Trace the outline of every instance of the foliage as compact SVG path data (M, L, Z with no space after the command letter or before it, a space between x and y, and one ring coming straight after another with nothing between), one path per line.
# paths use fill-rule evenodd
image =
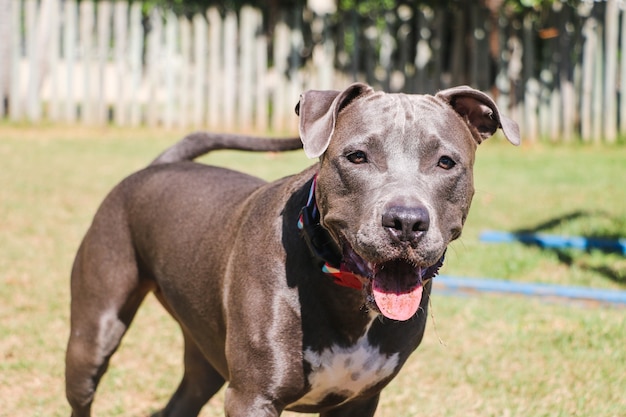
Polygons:
M180 14L190 15L197 12L202 12L211 7L216 7L221 10L238 10L245 5L250 5L263 10L295 7L303 2L299 0L272 0L268 1L252 0L142 0L145 9L149 9L156 6L164 8L172 9L175 13Z
M147 9L156 6L172 9L175 13L188 14L205 10L210 7L214 6L224 10L231 9L238 10L244 5L250 5L263 10L290 8L302 4L305 0L274 0L270 1L252 0L141 0ZM395 9L401 5L414 6L426 5L434 7L445 8L455 7L463 4L466 0L422 0L416 1L404 0L400 1L392 0L335 0L339 10L356 10L361 16L379 16L384 13ZM517 12L528 10L539 10L543 7L558 3L578 4L581 0L504 0L491 2L487 0L481 0L488 7L493 4L497 7L504 5L508 8Z

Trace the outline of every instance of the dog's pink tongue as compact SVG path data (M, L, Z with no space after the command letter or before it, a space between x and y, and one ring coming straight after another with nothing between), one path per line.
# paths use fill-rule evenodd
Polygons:
M410 291L405 293L398 293L390 292L384 289L378 288L375 280L372 289L376 304L383 315L388 318L400 321L405 321L414 316L420 305L423 289L421 284Z

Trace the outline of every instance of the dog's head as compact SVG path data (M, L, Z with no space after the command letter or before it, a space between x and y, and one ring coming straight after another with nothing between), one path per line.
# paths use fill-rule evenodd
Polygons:
M477 145L501 128L509 141L517 145L520 141L519 129L516 123L502 115L493 100L482 92L464 86L443 90L434 96L422 95L388 94L374 91L365 84L354 84L343 91L309 91L303 94L296 110L300 117L299 129L305 152L311 158L321 158L317 181L316 198L321 218L320 223L329 233L342 254L345 266L362 277L372 306L391 319L405 320L413 316L420 305L424 272L438 264L450 242L460 236L473 196L473 163Z

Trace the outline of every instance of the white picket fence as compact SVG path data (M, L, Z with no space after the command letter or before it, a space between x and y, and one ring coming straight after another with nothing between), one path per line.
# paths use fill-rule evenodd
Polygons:
M140 1L112 0L0 0L0 119L81 123L90 125L155 126L220 130L293 133L298 122L293 110L301 92L308 89L342 89L354 80L363 80L388 91L431 92L457 84L468 84L492 93L504 111L520 123L524 138L531 141L541 138L566 142L579 138L584 141L615 142L619 136L626 137L626 0L585 1L576 7L558 2L547 10L500 16L490 23L488 11L478 2L458 2L455 8L406 4L386 12L383 27L351 10L341 10L331 20L304 8L295 8L275 16L277 23L268 31L259 10L249 7L223 13L214 8L188 19L154 7L145 23ZM499 52L491 51L493 33L498 36ZM352 39L352 48L346 48L347 39Z
M299 37L284 24L277 24L274 39L274 66L268 66L268 40L262 31L261 11L246 6L237 14L230 12L223 16L215 9L208 10L205 16L198 14L191 20L154 8L150 17L151 27L144 39L140 2L117 1L25 0L13 2L11 9L13 23L24 21L24 31L18 23L12 25L9 104L0 114L8 113L11 120L50 121L94 125L112 122L124 126L141 125L188 128L209 126L214 129L292 132L298 124L294 109L300 93L311 86L322 88L345 86L346 80L337 79L332 68L333 59L324 57L324 49L315 51L315 67L293 70L287 68L292 45Z

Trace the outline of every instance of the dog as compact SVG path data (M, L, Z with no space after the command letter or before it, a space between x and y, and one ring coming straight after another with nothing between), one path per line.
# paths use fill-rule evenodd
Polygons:
M463 86L444 90L434 95L386 94L358 82L341 91L308 91L302 94L295 111L299 116L299 138L280 140L201 133L192 134L165 151L146 168L126 178L110 192L97 211L77 253L71 274L71 328L66 355L66 393L74 417L89 417L98 383L146 294L152 292L181 327L184 338L184 378L159 416L194 416L226 382L225 415L232 417L278 417L283 410L319 414L324 417L374 416L381 390L391 381L423 338L433 277L442 264L447 245L460 236L473 196L473 165L477 146L501 128L506 138L516 146L520 141L518 124L501 114L494 101L482 92ZM193 162L194 158L215 149L246 149L252 151L280 151L302 148L308 157L320 160L302 172L270 183L246 174Z

